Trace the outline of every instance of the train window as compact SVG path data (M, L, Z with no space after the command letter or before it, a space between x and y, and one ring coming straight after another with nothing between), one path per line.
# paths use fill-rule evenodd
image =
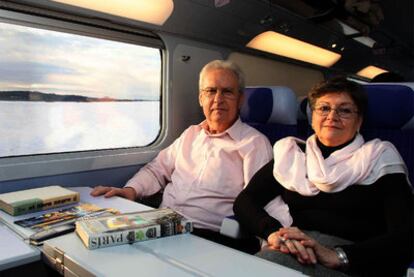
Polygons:
M155 141L161 129L161 52L159 48L150 47L99 38L42 29L0 22L0 61L0 116L1 120L0 157L111 149L146 146Z

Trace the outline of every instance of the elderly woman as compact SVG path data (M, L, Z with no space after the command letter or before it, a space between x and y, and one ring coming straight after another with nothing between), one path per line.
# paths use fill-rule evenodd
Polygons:
M268 247L259 252L259 256L295 269L312 276L340 276L351 275L402 276L413 258L413 195L407 176L406 167L398 152L391 143L377 139L365 142L359 131L367 104L367 97L359 85L342 78L337 78L319 84L310 91L308 97L312 112L312 128L316 132L305 141L292 137L288 137L277 142L274 146L274 159L257 172L246 188L237 198L234 207L235 215L246 229L267 241ZM280 206L285 210L287 205L290 213L285 214L283 220L291 216L293 220L292 227L283 228L280 222L266 213L264 208L274 197L281 197L285 203Z

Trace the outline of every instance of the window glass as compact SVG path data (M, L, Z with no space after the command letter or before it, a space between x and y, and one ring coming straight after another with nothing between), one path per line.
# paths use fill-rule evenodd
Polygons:
M159 49L109 40L34 28L0 22L0 89L0 157L107 149L144 146L154 142L160 131L161 53Z

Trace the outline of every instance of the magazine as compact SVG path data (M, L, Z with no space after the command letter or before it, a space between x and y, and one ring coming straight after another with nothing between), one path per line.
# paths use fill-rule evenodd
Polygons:
M101 208L96 205L88 203L83 203L72 207L66 208L56 211L46 213L39 216L27 218L13 222L20 226L27 228L35 229L35 230L48 228L60 225L74 223L77 219L82 218L112 215L119 213L116 209Z

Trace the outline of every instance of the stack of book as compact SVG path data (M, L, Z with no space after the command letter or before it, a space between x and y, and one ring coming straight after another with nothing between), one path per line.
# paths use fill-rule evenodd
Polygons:
M98 218L90 219L83 219L76 221L76 232L87 248L92 249L116 245L129 243L179 234L192 232L193 228L192 222L180 214L170 209L156 209L152 210Z
M75 221L81 218L95 218L101 216L107 216L120 213L117 210L109 208L101 208L93 204L87 203L80 203L79 205L62 209L57 211L52 211L36 216L15 221L13 222L21 227L33 229L36 232L29 237L29 243L36 245L41 245L43 241L75 230Z

